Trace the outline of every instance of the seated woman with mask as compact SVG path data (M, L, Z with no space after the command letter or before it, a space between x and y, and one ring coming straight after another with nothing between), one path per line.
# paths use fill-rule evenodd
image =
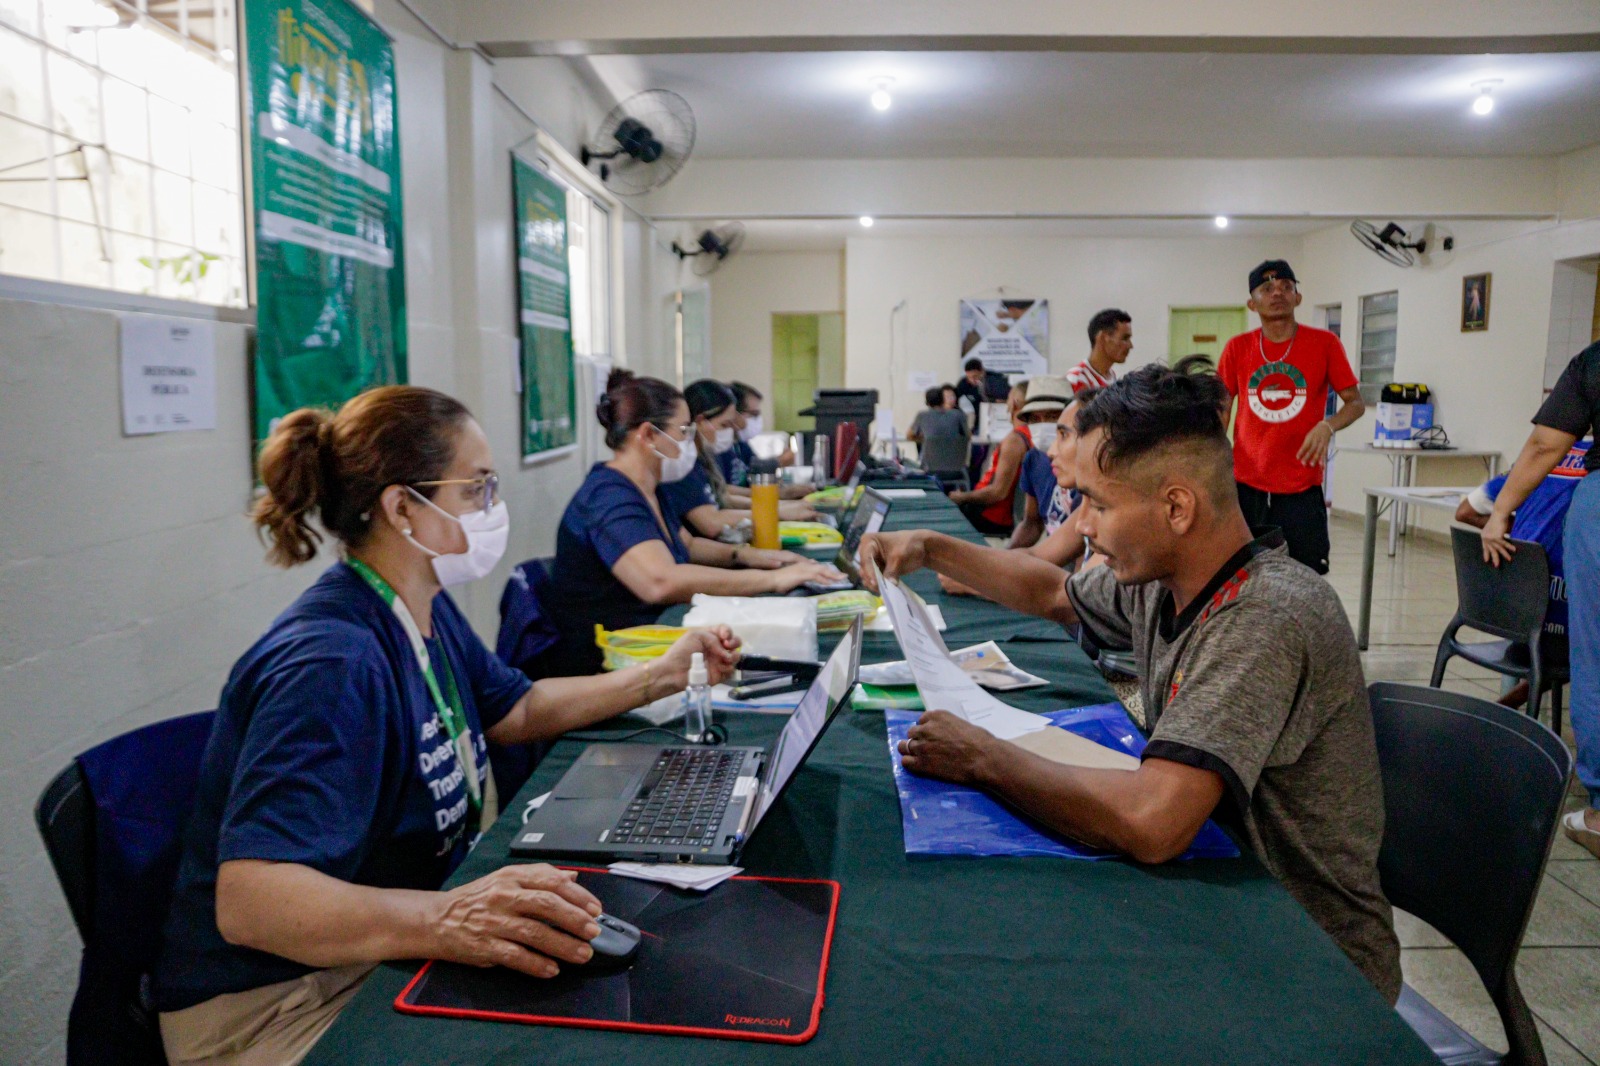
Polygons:
M598 670L603 658L595 642L595 625L611 630L656 622L667 605L688 602L695 593L731 596L785 593L809 581L836 582L843 577L830 567L791 554L722 543L692 534L669 494L657 490L689 477L699 461L688 404L674 386L620 369L612 371L596 413L614 457L594 466L561 518L550 590L551 612L561 637L547 659L553 673L580 674Z
M393 385L358 395L335 414L302 408L275 426L260 455L261 496L253 516L277 565L311 562L321 538L310 517L337 540L344 555L279 617L229 674L204 757L155 977L165 1054L171 1063L298 1063L377 962L432 957L480 966L503 965L539 978L590 957L600 904L567 873L545 865L512 865L448 892L439 890L498 812L485 742L527 743L599 721L684 687L691 653L702 652L714 678L730 674L738 642L725 630L688 634L655 665L600 677L531 681L490 654L444 588L486 576L506 549L509 525L488 440L462 404L433 390Z
M732 486L725 476L724 460L736 450L740 415L733 389L715 380L704 379L691 383L683 392L694 427L698 461L694 469L682 480L661 486L659 492L684 520L691 532L714 540L727 528L751 517L749 489ZM808 521L817 518L816 510L804 502L779 502L779 516L781 520Z

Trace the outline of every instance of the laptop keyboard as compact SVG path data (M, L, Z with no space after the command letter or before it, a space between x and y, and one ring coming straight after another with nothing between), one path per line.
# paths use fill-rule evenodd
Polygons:
M610 843L691 846L713 846L723 815L730 802L744 756L742 752L722 752L712 747L664 749L609 837Z

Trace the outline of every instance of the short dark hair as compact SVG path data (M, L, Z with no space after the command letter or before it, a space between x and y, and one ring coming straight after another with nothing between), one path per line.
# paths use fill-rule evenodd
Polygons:
M985 370L981 359L974 357L966 361L963 368L964 372L980 371Z
M745 413L747 409L747 401L752 398L759 400L764 399L764 395L752 385L733 380L730 384L735 396L737 408L741 413Z
M1206 449L1224 458L1230 454L1223 413L1228 397L1227 389L1210 368L1210 361L1205 356L1188 356L1173 367L1149 364L1111 383L1078 410L1077 429L1081 436L1099 429L1105 432L1095 455L1101 468L1109 473L1127 468L1152 455L1171 448ZM1227 473L1231 488L1231 461ZM1213 496L1221 490L1213 485Z
M684 397L688 405L691 418L705 417L714 418L728 408L737 404L735 392L730 386L711 379L702 379L694 382L685 388Z
M1100 333L1109 330L1114 330L1120 323L1131 323L1131 315L1121 309L1109 308L1098 312L1090 319L1087 332L1091 345L1096 341Z
M925 391L925 403L928 408L938 408L942 406L945 386L936 386L930 388Z

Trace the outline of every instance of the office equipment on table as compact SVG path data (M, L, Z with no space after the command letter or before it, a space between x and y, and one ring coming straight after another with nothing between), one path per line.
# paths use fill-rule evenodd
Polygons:
M847 576L847 581L834 583L807 582L792 593L802 595L840 591L861 587L859 551L861 541L865 535L883 530L893 502L874 487L863 490L862 498L843 534L843 538L832 565Z
M595 894L612 920L642 933L635 959L577 966L564 963L557 977L539 980L507 969L429 962L393 1001L396 1011L441 1017L799 1044L811 1039L818 1030L840 887L835 881L734 877L707 895L583 869L578 882Z
M1050 831L980 790L913 774L904 769L898 747L921 714L915 711L885 710L888 742L902 813L904 847L907 855L1046 856L1096 860L1115 857L1115 853L1093 848ZM1146 744L1120 704L1113 703L1046 713L1048 732L1065 732L1107 748L1107 754L1137 758ZM1208 819L1182 858L1230 858L1239 855L1237 847L1215 823ZM1040 734L1032 732L1015 742L1032 742Z
M772 748L626 744L590 744L514 839L510 849L517 855L690 862L724 865L734 862L853 690L859 665L862 635L859 621L854 623L817 675Z
M1378 869L1383 892L1391 902L1443 934L1471 963L1499 1014L1510 1049L1504 1057L1481 1044L1409 986L1403 986L1395 1010L1445 1063L1492 1064L1545 1062L1534 1018L1517 984L1516 962L1566 799L1574 759L1563 740L1537 720L1484 699L1414 685L1376 683L1368 687L1386 812Z

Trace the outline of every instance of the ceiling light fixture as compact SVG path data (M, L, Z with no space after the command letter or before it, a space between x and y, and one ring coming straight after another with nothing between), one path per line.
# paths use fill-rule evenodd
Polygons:
M892 98L888 90L894 83L894 78L886 76L880 76L873 79L874 90L869 97L870 103L876 110L885 111L891 107Z
M1494 110L1495 102L1492 94L1495 88L1503 83L1499 78L1474 82L1472 87L1479 92L1472 105L1472 112L1479 116L1487 116Z
M873 217L869 215L864 215L859 217L859 224L864 228L872 228L875 221Z
M1217 229L1224 229L1228 228L1230 221L1228 217L1224 215L1219 215L1214 218L1214 224Z

